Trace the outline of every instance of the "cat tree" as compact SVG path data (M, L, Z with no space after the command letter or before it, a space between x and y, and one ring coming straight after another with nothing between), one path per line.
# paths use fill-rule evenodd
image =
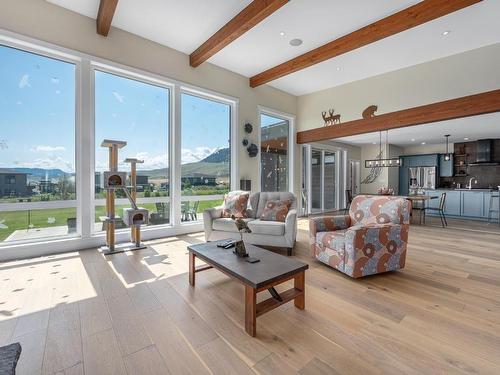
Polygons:
M141 242L141 235L140 230L142 224L147 224L149 217L149 210L138 207L136 203L137 193L137 164L144 162L134 158L128 158L124 161L131 165L130 181L131 185L127 187L126 184L127 173L118 171L118 150L126 146L126 142L122 141L108 140L104 140L100 146L109 148L109 171L105 171L103 177L106 194L106 216L105 220L106 228L106 245L99 248L106 254L111 254L119 252L130 251L147 248ZM122 190L130 202L131 208L123 208L123 223L127 226L131 228L131 242L115 245L115 236L116 222L122 219L115 215L115 202L117 190Z

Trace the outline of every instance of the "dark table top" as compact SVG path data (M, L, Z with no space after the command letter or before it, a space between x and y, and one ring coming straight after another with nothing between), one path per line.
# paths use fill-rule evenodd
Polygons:
M254 263L245 262L245 258L240 258L233 254L234 248L227 249L223 249L216 246L219 241L189 245L188 250L204 261L220 269L244 283L258 289L265 285L293 275L309 268L307 264L288 257L277 254L250 244L245 244L249 256L260 259L260 262Z

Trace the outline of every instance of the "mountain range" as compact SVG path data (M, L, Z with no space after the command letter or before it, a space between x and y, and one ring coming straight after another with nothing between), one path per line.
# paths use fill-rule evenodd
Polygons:
M223 148L216 151L198 162L183 164L182 167L182 176L199 173L221 177L225 177L229 176L230 148ZM48 179L56 179L65 175L70 176L74 175L74 173L68 173L58 169L28 168L8 168L11 170L21 173L26 173L30 175L28 178L32 180L42 180L48 177ZM168 168L159 168L161 169L143 170L138 171L138 175L146 175L152 178L165 178L168 174Z

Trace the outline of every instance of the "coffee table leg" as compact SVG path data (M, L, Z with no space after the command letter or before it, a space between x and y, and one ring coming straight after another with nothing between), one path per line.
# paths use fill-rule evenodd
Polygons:
M195 286L195 255L193 252L189 252L189 282L191 286Z
M256 335L256 290L250 286L245 286L245 330L250 336L255 337Z
M297 296L294 300L294 304L297 308L302 309L306 308L305 307L305 272L301 272L294 277L294 285L295 289L301 290L303 293L299 296Z

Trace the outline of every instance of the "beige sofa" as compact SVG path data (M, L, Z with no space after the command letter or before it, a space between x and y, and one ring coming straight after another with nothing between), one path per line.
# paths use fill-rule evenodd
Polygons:
M249 206L247 210L247 219L248 225L252 232L243 234L243 238L245 242L256 245L279 247L286 247L288 255L291 255L296 240L297 224L296 197L291 193L287 192L261 192L251 194L249 200ZM204 221L205 237L206 241L216 241L224 239L239 239L240 237L233 220L229 218L221 218L222 207L216 207L205 210L203 215ZM268 200L286 200L288 199L292 201L289 211L284 222L270 221L263 221L259 219L263 211Z

